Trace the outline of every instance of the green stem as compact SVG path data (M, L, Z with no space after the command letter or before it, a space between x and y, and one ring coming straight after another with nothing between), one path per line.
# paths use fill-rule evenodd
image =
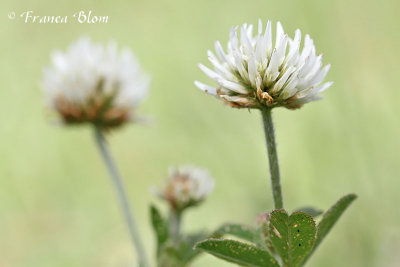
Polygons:
M116 190L123 213L130 232L131 237L133 244L136 249L137 254L139 258L139 267L148 267L149 265L146 256L145 251L140 238L139 233L136 228L135 220L128 201L121 177L118 171L115 163L107 146L106 141L100 128L96 127L95 130L95 139L102 157Z
M281 187L280 182L280 176L277 151L274 132L274 128L272 119L271 114L271 108L265 108L261 110L263 121L265 136L268 153L272 189L275 206L275 209L279 209L283 208L283 200Z
M177 244L179 240L180 231L181 223L181 213L180 211L172 210L171 208L169 218L169 232L171 237L175 244Z

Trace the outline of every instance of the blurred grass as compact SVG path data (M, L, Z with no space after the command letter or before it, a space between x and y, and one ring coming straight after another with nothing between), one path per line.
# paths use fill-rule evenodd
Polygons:
M94 146L90 129L54 127L49 121L39 86L42 67L49 63L49 53L55 49L64 49L71 41L84 34L100 41L115 39L123 46L131 47L144 67L153 77L150 95L139 111L152 116L157 120L151 128L133 125L112 134L110 141L124 177L148 248L152 251L154 239L149 226L148 203L156 201L147 190L152 184L161 184L170 164L193 163L209 168L217 181L216 190L203 206L186 215L185 230L211 229L228 220L252 224L257 213L272 207L267 170L267 162L259 113L229 108L195 89L193 79L209 81L196 66L198 62L207 63L206 50L212 49L215 38L226 42L230 26L245 23L257 23L257 19L280 21L290 35L297 27L314 38L318 52L324 52L324 62L333 64L328 79L336 82L322 101L310 104L296 112L279 109L274 112L286 204L288 210L313 203L325 209L345 193L356 192L359 198L341 220L311 260L309 266L400 266L400 258L397 253L400 249L399 173L400 143L398 64L400 39L398 18L399 2L394 0L381 2L356 0L320 1L210 1L113 1L21 1L1 1L0 45L2 82L0 120L0 266L127 266L134 257L113 191ZM24 24L21 19L9 20L6 14L13 10L18 14L31 9L38 15L71 15L77 11L92 9L97 15L109 15L109 24ZM192 266L230 266L205 254Z

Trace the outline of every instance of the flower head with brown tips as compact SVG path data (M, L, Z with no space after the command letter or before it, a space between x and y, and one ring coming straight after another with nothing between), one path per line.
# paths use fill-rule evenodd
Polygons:
M140 68L133 54L127 49L119 52L115 43L111 42L106 46L92 42L86 38L81 38L70 45L66 52L56 51L51 55L52 65L44 70L42 86L46 94L48 105L58 113L65 124L75 124L90 123L105 129L114 128L136 118L135 113L136 107L146 95L148 90L149 78Z
M231 28L226 54L219 41L215 42L216 57L209 49L208 54L209 60L213 66L213 70L201 64L198 65L204 73L217 83L216 87L211 86L195 81L195 85L203 91L219 98L231 106L239 108L270 108L282 106L291 109L299 108L304 104L321 98L320 93L331 86L332 82L322 83L331 65L322 66L322 55L316 55L316 50L312 39L306 34L302 50L300 49L301 43L301 31L296 29L294 39L290 38L283 30L282 26L278 21L275 38L275 44L273 45L271 22L269 20L264 32L260 19L257 34L253 36L253 25L244 24L240 28L240 36L238 32L238 26Z

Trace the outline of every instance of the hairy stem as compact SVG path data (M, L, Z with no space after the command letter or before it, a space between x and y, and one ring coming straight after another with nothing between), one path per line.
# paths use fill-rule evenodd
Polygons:
M275 207L275 209L279 209L283 208L283 200L281 187L280 182L280 174L279 167L278 158L275 139L274 128L272 119L271 114L271 109L267 108L261 109L263 121L265 136L268 153L271 181L273 195Z
M139 233L137 230L135 220L129 204L125 190L120 176L115 163L107 146L106 141L100 128L96 127L95 130L95 136L96 144L98 145L100 153L103 159L118 196L121 207L130 233L133 244L136 250L137 254L139 258L139 267L149 267L145 251L140 238Z

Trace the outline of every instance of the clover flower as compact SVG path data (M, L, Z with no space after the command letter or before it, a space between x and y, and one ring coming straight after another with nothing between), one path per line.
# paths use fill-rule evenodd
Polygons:
M119 53L116 43L110 42L106 46L92 42L87 38L80 38L69 46L66 52L56 51L51 56L52 65L44 70L42 86L46 94L48 106L58 112L65 124L91 123L101 128L110 128L119 126L128 121L136 119L135 108L147 94L149 81L149 77L142 72L134 55L127 48Z
M301 50L301 31L297 29L293 40L285 34L281 24L277 22L277 27L274 47L272 35L271 24L269 20L264 33L261 20L259 20L258 33L253 36L253 25L243 24L240 28L240 38L238 34L238 26L231 28L227 49L226 54L219 41L215 42L216 57L209 49L208 54L209 60L215 69L213 70L199 63L200 69L208 76L218 84L217 88L195 81L195 85L203 91L220 98L231 106L239 108L270 108L282 106L291 109L299 108L304 104L321 98L320 93L331 86L332 82L322 83L331 65L322 66L322 55L316 55L316 50L312 39L306 34L303 47Z
M177 168L169 168L169 178L166 186L157 194L163 199L169 202L170 205L173 210L181 211L188 207L197 205L205 199L212 191L214 187L214 181L205 169L198 168L188 165Z

